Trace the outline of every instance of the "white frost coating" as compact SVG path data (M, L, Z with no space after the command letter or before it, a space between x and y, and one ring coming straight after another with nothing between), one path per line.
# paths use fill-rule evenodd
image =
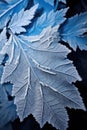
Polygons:
M81 80L81 79L72 63L72 62L67 59L67 54L71 51L59 43L59 39L60 40L58 31L59 25L52 27L50 26L46 28L38 35L34 37L32 36L22 36L18 37L13 35L10 37L11 39L9 42L10 48L9 48L5 47L8 49L2 50L9 52L9 49L11 49L12 51L10 51L13 55L12 59L9 65L7 63L6 65L3 72L2 79L2 83L10 81L13 85L12 95L15 96L15 101L14 101L17 107L17 113L21 121L30 114L33 114L36 119L40 124L41 128L47 121L50 123L55 127L60 129L61 130L65 130L68 126L67 122L68 120L68 116L65 107L67 106L71 108L80 109L85 109L81 98L78 91L74 85L71 84L77 80ZM11 58L11 54L9 53L9 59ZM14 46L14 51L13 51L12 46L13 44Z

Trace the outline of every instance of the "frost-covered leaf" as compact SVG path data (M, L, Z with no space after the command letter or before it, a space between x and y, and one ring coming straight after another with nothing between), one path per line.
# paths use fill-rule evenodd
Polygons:
M80 15L75 15L75 16L68 19L67 20L64 24L65 25L61 26L61 28L60 33L62 34L60 34L62 38L62 40L65 40L63 41L68 42L69 45L75 50L77 49L77 45L81 50L85 49L83 50L87 50L87 34L84 33L87 33L87 12L83 12L85 13L81 13Z
M62 9L58 11L54 12L54 10L53 10L48 13L46 13L46 12L41 15L37 20L34 25L31 29L31 31L29 28L29 33L28 31L29 35L36 35L40 33L43 29L49 26L52 26L53 28L53 26L62 24L66 19L64 16L65 16L68 9L69 8L64 8L66 9Z
M60 39L58 31L59 25L57 25L53 27L50 26L44 29L40 34L41 35L31 36L19 36L19 37L13 34L11 34L10 38L3 48L3 52L8 54L9 58L4 68L3 73L1 80L1 83L7 82L11 82L13 85L12 95L15 96L15 101L14 101L17 107L17 114L18 114L21 121L30 114L33 114L36 119L40 124L41 128L47 121L50 123L58 129L62 130L66 130L68 126L67 122L68 120L68 116L65 108L66 106L71 108L80 109L85 109L81 98L77 89L77 88L71 83L76 81L77 80L81 80L81 79L71 61L67 59L67 54L71 51L64 46L58 43Z
M17 0L13 2L12 1L12 5L11 3L7 3L3 1L0 2L0 29L1 29L6 26L7 22L11 19L10 18L14 12L16 13L17 12L23 8L25 8L27 6L28 0Z
M17 33L18 34L22 32L25 32L26 31L24 27L25 26L30 24L32 19L33 19L35 13L38 7L38 4L34 6L30 9L25 11L24 10L23 8L19 13L14 14L12 18L10 24L9 22L9 27L13 33Z

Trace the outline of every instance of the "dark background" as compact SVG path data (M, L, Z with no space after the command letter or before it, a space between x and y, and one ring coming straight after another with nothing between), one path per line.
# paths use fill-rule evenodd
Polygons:
M76 52L72 51L73 52L68 55L68 57L71 61L72 60L78 71L78 73L79 73L83 80L79 82L76 82L75 85L78 89L80 93L84 103L87 109L87 53L86 51L82 51L78 49L77 48ZM70 119L68 123L69 123L69 126L67 130L87 130L87 112L86 112L82 110L77 110L66 108L69 116L69 120ZM21 124L19 120L20 119L16 119L12 124L13 128L13 130L57 130L50 125L51 124L46 123L44 127L41 129L39 125L35 120L31 114L30 116L28 116ZM70 8L68 11L66 16L67 18L72 16L76 14L76 13L80 13L86 11L87 11L87 0L67 0L67 6L71 7ZM59 5L58 9L61 7L65 6L64 4L60 3L60 7Z

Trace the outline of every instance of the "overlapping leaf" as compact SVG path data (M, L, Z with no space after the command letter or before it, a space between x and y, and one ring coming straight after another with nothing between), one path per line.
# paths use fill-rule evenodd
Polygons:
M49 13L49 11L54 10L52 9L56 10L59 3L60 2L62 2L66 4L66 0L55 0L57 1L53 0L34 0L35 5L37 3L39 3L39 8L44 10L45 12Z
M76 50L78 46L81 50L87 50L87 33L86 35L87 31L87 19L86 21L87 17L87 12L85 12L79 15L75 15L75 16L70 18L65 22L64 26L61 27L61 34L60 34L62 38L62 40L64 40L65 42L69 42L67 43L75 50Z
M60 25L67 19L64 17L68 9L69 8L64 8L66 9L62 9L58 11L54 12L54 10L50 11L48 15L46 12L41 15L37 20L32 28L28 30L30 31L26 32L29 34L27 35L35 35L40 34L43 29L49 26L53 26L52 27L56 25Z
M18 0L11 2L12 1L9 2L5 1L7 2L3 1L1 1L0 4L0 29L4 29L2 28L5 27L8 22L9 21L11 17L14 12L16 13L17 12L23 8L25 8L27 6L28 0Z
M29 10L24 11L24 9L22 9L17 15L17 13L13 15L13 16L9 25L9 27L13 33L17 33L18 34L22 32L25 32L26 31L24 27L25 25L29 25L31 22L31 21L33 18L37 8L38 8L38 4L34 6Z

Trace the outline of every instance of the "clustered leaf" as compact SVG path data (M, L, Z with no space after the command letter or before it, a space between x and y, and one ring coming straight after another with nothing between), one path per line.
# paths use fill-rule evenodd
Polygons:
M76 50L78 46L82 50L87 48L86 42L87 36L86 34L87 30L87 22L86 20L87 12L83 13L79 15L76 15L71 18L66 18L65 16L68 8L63 9L59 10L55 10L55 5L53 0L50 1L46 0L33 0L33 7L29 7L30 0L19 0L14 1L10 0L5 0L0 2L0 29L2 29L0 35L0 128L5 129L7 124L7 129L12 129L10 122L15 120L18 116L22 122L28 115L32 114L39 123L41 127L47 122L53 125L57 129L62 130L66 130L68 126L68 122L69 118L67 112L66 107L85 110L85 107L79 92L73 83L74 82L82 80L73 64L73 62L68 59L67 56L71 51L70 49L65 46L61 44L61 40L67 42L73 50ZM60 1L66 4L66 0L57 0L56 3L57 5ZM12 98L11 102L9 99L9 94ZM41 9L43 10L41 13ZM39 16L36 15L39 14Z

